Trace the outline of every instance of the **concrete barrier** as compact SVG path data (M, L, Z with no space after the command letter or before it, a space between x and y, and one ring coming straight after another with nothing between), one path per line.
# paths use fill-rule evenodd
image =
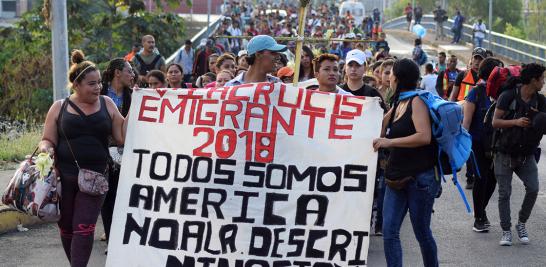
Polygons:
M491 49L495 55L502 55L502 56L518 62L527 63L535 62L539 63L546 64L546 46L534 43L524 40L516 38L496 32L491 32L491 46L489 43L487 34L483 42L485 48ZM384 23L383 29L407 29L407 22L405 16L401 16L390 20ZM473 43L472 34L472 25L464 24L461 39L462 42ZM435 31L435 22L432 15L424 15L421 21L421 25L430 31ZM445 34L452 37L451 27L453 26L453 20L451 18L443 24Z

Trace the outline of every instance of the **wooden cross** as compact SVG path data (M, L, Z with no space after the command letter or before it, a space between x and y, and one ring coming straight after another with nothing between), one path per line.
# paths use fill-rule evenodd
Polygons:
M304 36L305 24L305 20L307 11L307 7L310 1L311 0L300 0L300 6L298 20L298 29L296 37L274 37L275 40L280 41L296 41L296 48L295 61L293 81L293 85L297 86L299 78L302 49L304 41L311 42L371 42L371 40L344 39L340 38L330 38L326 39L322 38L313 38ZM216 38L246 39L250 39L254 36L216 36Z

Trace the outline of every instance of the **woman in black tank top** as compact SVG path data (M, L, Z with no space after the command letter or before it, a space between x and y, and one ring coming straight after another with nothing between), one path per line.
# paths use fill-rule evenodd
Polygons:
M75 50L72 55L72 65L68 75L74 94L64 100L55 101L48 112L45 123L43 136L39 146L41 151L55 155L55 163L60 175L62 184L62 196L60 204L61 218L58 223L62 244L71 266L86 266L93 246L94 228L105 196L92 196L79 191L78 182L78 169L75 162L75 157L81 168L89 169L99 172L104 172L107 165L108 154L107 150L108 138L110 134L119 145L123 143L126 124L124 119L110 98L100 96L101 87L99 70L92 62L84 61L84 56L81 51ZM73 154L69 151L71 146Z
M374 149L387 148L390 152L385 172L385 176L387 184L383 206L383 233L385 257L388 266L402 266L402 250L399 235L401 225L405 215L409 211L413 229L421 250L425 266L438 266L437 247L430 226L433 203L439 189L439 183L436 179L434 170L435 154L435 148L432 143L431 122L426 104L418 97L398 101L401 92L416 90L420 73L417 64L408 58L395 61L390 78L391 87L396 89L393 99L394 103L393 107L384 118L382 138L375 139L373 143Z

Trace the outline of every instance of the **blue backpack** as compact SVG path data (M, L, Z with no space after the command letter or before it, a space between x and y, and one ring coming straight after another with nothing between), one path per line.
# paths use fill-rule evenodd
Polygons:
M427 62L428 58L427 54L423 49L419 47L415 47L413 53L418 53L418 57L416 61L416 63L420 66L424 65Z
M480 176L475 159L472 152L472 139L469 133L462 126L463 115L461 106L455 102L447 101L427 91L422 90L402 92L398 100L402 100L417 96L427 105L432 121L432 134L438 146L438 160L437 167L439 170L439 174L445 182L444 174L453 174L452 180L459 192L468 212L471 213L471 208L462 188L458 182L457 177L457 173L472 155L476 174Z

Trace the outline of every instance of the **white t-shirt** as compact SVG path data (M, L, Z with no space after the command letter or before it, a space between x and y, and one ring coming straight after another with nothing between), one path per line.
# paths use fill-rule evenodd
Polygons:
M236 28L230 27L228 30L232 36L242 36L242 30L240 28Z
M437 77L439 77L435 74L428 74L424 76L423 77L421 81L420 88L426 91L428 91L435 95L439 95L438 94L435 87L436 87Z
M484 23L481 24L475 23L473 26L474 31L475 29L474 36L477 38L485 38L486 27Z

